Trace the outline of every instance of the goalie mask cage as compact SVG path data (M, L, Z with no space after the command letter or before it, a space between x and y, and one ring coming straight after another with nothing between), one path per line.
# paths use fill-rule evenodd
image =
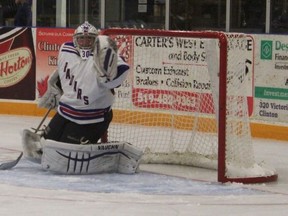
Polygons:
M115 90L116 101L113 107L114 117L108 132L108 141L126 141L141 148L144 152L142 162L187 165L218 170L218 182L260 183L278 180L274 169L261 162L261 165L255 162L250 128L249 117L253 103L253 78L252 72L247 70L246 60L249 53L248 46L251 46L251 40L247 40L248 36L243 34L227 34L222 32L204 31L195 32L152 30L122 29L108 29L101 32L116 40L120 53L131 66L131 70L123 85Z

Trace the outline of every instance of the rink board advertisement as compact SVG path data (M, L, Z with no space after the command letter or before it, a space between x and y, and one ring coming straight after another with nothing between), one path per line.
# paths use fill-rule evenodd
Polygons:
M57 67L58 53L62 44L65 42L72 41L72 37L73 35L74 29L60 28L54 29L56 28L36 28L36 42L37 64L36 63L37 70L37 74L36 78L37 82L37 96L40 92L40 95L44 93L46 89L46 84L48 77Z
M132 68L132 72L129 77L127 83L116 91L123 101L123 95L130 96L128 99L132 100L133 105L137 108L168 110L173 108L179 111L193 112L197 111L202 113L209 114L214 113L214 106L212 103L212 98L210 76L208 72L205 45L205 39L193 38L170 37L144 36L128 36L120 36L112 37L117 41L120 52L128 60ZM248 65L243 65L243 69L246 70L245 79L247 80L246 95L248 99L249 114L251 115L253 111L253 89L254 66L253 62L254 52L254 43L253 39L250 35L242 45L238 40L232 40L228 43L230 47L229 51L237 54L244 50L243 60ZM200 104L199 108L197 102L201 96L207 98L210 104ZM229 68L229 72L236 68ZM126 91L126 95L121 93ZM219 88L215 88L217 92Z
M35 100L35 54L34 49L33 38L31 28L0 28L0 51L1 49L0 58L0 99Z
M113 36L118 43L119 53L130 63L131 69L127 79L120 88L116 89L116 100L126 100L127 107L121 107L125 109L132 104L137 109L151 111L158 109L169 110L172 106L180 111L194 112L195 108L195 99L201 95L207 94L211 97L211 86L206 69L206 55L202 39L193 39L170 37L124 36ZM74 29L57 28L7 28L2 28L0 39L0 98L4 101L22 100L35 103L44 82L57 66L57 57L61 44L67 41L71 41ZM251 120L263 120L267 122L288 123L288 37L283 35L249 35L254 46L234 46L232 50L249 48L245 63L245 68L248 82L247 95ZM214 112L213 108L204 108L200 111L208 114ZM202 74L196 76L193 71Z
M133 62L133 95L136 95L132 98L133 106L151 109L157 108L164 109L175 109L179 111L185 111L192 112L196 111L197 99L202 94L206 94L210 95L211 87L208 74L206 68L207 65L206 60L204 44L204 40L190 38L168 37L142 36L133 36L133 49L134 53ZM213 113L212 104L210 104L206 110L200 108L199 112Z
M255 60L256 64L255 83L255 99L254 97L255 104L254 108L255 110L254 114L254 118L267 121L274 122L288 122L288 40L287 36L281 35L257 35L255 36L257 43L257 54Z

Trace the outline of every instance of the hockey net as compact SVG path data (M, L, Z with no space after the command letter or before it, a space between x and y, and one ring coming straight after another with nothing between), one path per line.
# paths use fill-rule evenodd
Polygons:
M221 32L190 32L124 29L109 29L101 32L116 40L121 54L131 66L131 71L123 85L115 90L116 101L113 109L114 113L114 118L108 132L108 141L126 141L141 148L145 152L142 163L159 163L188 165L218 170L218 182L233 182L252 183L273 181L277 179L276 170L255 162L250 128L249 117L253 110L253 69L250 64L253 57L253 39L243 34L228 34Z

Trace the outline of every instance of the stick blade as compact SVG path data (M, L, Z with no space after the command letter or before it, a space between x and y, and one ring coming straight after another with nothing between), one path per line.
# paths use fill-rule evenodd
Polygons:
M17 165L21 158L22 158L23 154L23 153L22 151L20 155L19 155L17 159L10 161L1 163L0 166L0 170L5 170L10 169Z

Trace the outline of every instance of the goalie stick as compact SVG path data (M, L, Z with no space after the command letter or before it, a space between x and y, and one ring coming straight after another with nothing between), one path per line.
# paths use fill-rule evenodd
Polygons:
M0 170L5 170L13 168L14 166L18 164L18 163L22 157L23 156L23 152L21 152L17 159L10 161L6 162L2 162L0 165Z
M31 128L36 132L33 133L37 133L40 129L42 125L46 119L52 109L52 106L50 106L50 107L45 114L41 121L36 129L35 128Z
M0 170L5 170L10 169L17 165L21 158L22 158L23 154L23 152L21 152L19 156L18 155L17 159L10 161L0 163ZM39 131L42 125L46 119L48 115L52 109L52 108L51 106L45 114L41 121L36 129L31 128L36 131L34 133L36 134Z

